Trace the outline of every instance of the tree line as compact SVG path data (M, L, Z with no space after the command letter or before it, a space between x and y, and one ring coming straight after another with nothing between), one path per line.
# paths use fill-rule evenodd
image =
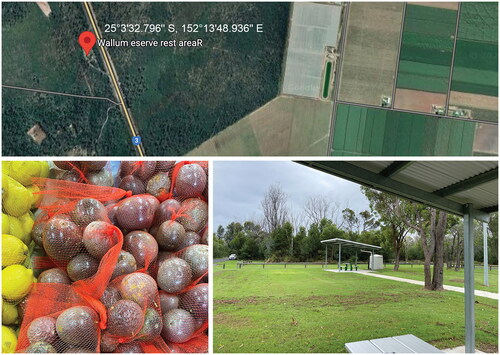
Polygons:
M324 261L326 255L329 262L335 262L337 247L329 246L327 251L321 240L339 238L380 246L384 261L394 262L394 270L398 270L401 261L424 261L425 289L440 290L443 286L443 268L459 270L463 265L463 222L462 218L389 194L364 187L360 187L369 202L369 209L357 212L347 207L341 209L340 204L324 196L312 196L305 203L302 210L295 214L289 207L287 195L279 185L271 185L261 200L262 217L259 221L231 222L225 227L220 224L214 234L214 258L222 258L234 253L241 260L265 260L269 262L286 261ZM488 251L490 264L498 264L498 214L494 213L488 224ZM475 261L483 262L483 223L475 222ZM354 262L356 250L352 248L342 248L342 261ZM366 261L370 255L357 252L357 260Z

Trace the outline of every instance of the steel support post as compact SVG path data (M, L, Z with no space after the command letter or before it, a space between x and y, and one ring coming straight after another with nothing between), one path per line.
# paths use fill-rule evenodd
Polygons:
M484 279L484 284L485 286L489 286L488 263L488 230L487 223L483 223L483 253Z
M327 258L328 257L327 252L328 246L326 242L325 245L325 267L326 267L328 263Z
M464 226L464 268L465 308L465 353L475 353L475 327L474 304L474 226L473 205L470 204L465 205Z
M341 267L341 244L339 244L339 250L338 265L338 266L339 271Z

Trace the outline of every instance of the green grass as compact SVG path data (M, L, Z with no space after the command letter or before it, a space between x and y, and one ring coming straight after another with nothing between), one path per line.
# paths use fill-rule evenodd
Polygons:
M400 265L399 270L394 272L393 265L387 265L385 269L377 271L379 273L388 275L398 277L421 281L424 281L424 276L423 265ZM489 271L489 282L490 286L483 286L483 269L477 268L475 270L475 289L498 293L498 270L493 270ZM445 267L444 272L444 285L463 287L464 273L463 269L456 271L453 269L448 270Z
M214 352L270 353L279 352L322 352L326 353L345 352L344 343L349 342L411 333L439 348L455 347L464 344L464 315L463 294L449 291L443 292L425 291L419 286L351 273L332 273L323 271L320 266L287 265L286 269L281 265L265 266L249 265L237 270L234 262L226 262L226 269L222 270L222 263L214 267ZM477 297L476 309L476 347L486 351L498 351L498 301Z

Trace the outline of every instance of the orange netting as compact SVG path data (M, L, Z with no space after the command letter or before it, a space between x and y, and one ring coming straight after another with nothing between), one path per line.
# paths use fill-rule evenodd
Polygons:
M206 352L208 344L208 284L204 283L208 273L208 247L205 243L208 223L207 162L122 162L118 179L112 184L123 188L90 184L88 174L100 174L105 162L93 165L88 162L58 162L57 166L79 177L80 182L37 178L34 182L43 196L33 232L35 241L48 256L36 257L35 267L44 270L23 306L23 317L17 351L22 352L50 351L63 352L174 352Z

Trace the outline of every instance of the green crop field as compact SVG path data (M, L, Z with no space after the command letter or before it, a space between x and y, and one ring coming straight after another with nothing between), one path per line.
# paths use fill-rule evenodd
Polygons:
M456 50L454 68L452 80L452 90L462 92L492 96L498 96L498 44L458 39L456 45Z
M344 343L405 334L413 334L441 349L464 345L464 294L450 291L441 292L425 291L420 286L351 273L334 273L323 271L320 265L310 266L305 269L303 265L268 266L264 269L257 265L235 269L235 262L226 262L226 270L219 264L214 267L214 352L233 353L252 353L261 352L274 353L317 352L328 353L345 352ZM475 307L476 325L476 347L482 351L498 352L498 301L478 296Z
M448 89L448 83L453 47L452 35L455 33L457 12L453 10L424 6L408 4L406 8L403 36L400 54L400 64L398 72L397 87L400 88L439 93L446 93Z
M430 116L379 109L367 108L352 105L338 104L333 141L333 155L376 155L399 156L438 155L471 155L475 131L475 123L459 120L439 118Z
M455 57L451 87L451 91L459 93L460 99L452 99L450 103L464 109L470 109L473 118L495 122L499 121L495 101L484 96L494 98L498 97L498 3L494 2L487 3L483 2L461 2L459 29L456 45Z
M498 42L498 2L462 2L461 5L459 31L458 38L481 41Z

